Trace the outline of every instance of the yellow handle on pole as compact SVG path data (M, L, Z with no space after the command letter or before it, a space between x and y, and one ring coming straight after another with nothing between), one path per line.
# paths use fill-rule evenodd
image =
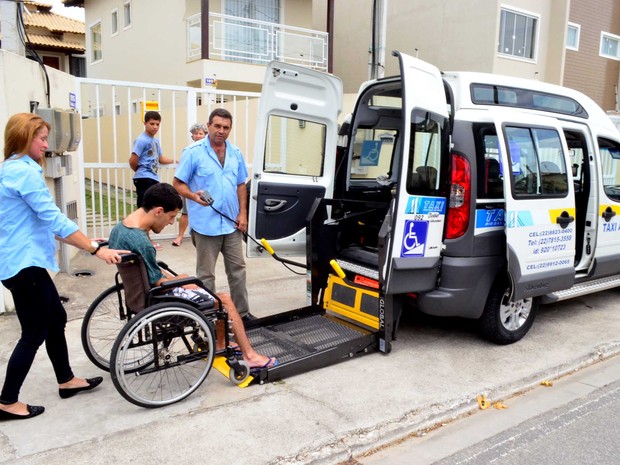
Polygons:
M270 245L265 238L261 238L260 243L261 241L261 243L265 249L270 255L274 255L275 251L274 250Z
M332 259L329 263L338 276L342 279L344 279L346 276L345 272L344 272L335 259Z

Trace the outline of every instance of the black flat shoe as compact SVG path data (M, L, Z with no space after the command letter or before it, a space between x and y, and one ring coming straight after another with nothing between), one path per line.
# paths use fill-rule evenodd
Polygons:
M23 415L11 413L0 409L0 421L5 420L16 420L27 419L32 418L41 414L46 410L43 406L35 406L27 405L28 415Z
M88 386L81 387L77 388L59 388L59 394L61 398L66 399L71 397L80 392L84 391L88 391L93 389L99 385L103 380L102 376L93 378L86 379Z

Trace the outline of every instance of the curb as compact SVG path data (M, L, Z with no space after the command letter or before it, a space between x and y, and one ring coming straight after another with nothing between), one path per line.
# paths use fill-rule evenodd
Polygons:
M266 464L268 465L336 465L353 460L355 456L365 455L413 436L419 436L446 424L470 415L480 410L475 397L483 392L492 401L510 398L527 392L535 388L544 380L557 380L600 362L620 354L620 340L594 347L590 353L548 369L541 370L527 377L513 383L482 389L459 398L428 406L429 411L426 415L419 409L408 412L399 418L370 428L352 431L335 441L323 444L311 450L300 450L295 456L281 457Z

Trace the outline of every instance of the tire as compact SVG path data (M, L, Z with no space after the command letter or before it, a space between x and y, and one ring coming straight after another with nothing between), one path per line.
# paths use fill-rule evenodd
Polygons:
M212 367L215 351L215 340L213 324L199 311L186 304L173 302L157 304L139 313L123 328L114 344L111 355L111 375L114 386L125 399L136 405L147 408L160 407L181 401L195 391L205 379Z
M93 364L105 371L109 371L109 361L113 345L118 335L127 322L127 316L121 317L119 299L117 292L120 288L121 298L124 303L124 296L123 285L119 284L111 287L106 290L95 299L88 309L83 319L81 330L81 339L83 348L87 356Z
M238 361L240 371L237 373L234 368L231 367L229 373L229 378L234 385L238 386L245 382L250 375L251 370L249 364L243 360Z
M523 338L530 329L534 321L539 305L539 298L528 298L513 302L508 301L511 291L510 286L503 280L494 283L491 289L482 315L479 320L480 332L482 337L494 343L504 345L516 342Z

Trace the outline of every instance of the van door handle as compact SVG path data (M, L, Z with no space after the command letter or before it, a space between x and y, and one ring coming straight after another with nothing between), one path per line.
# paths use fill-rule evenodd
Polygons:
M276 211L282 208L287 202L286 200L270 199L266 199L264 202L264 207L263 207L265 211L270 212Z
M605 222L609 222L616 214L616 213L609 205L602 214L602 216L605 221Z
M569 226L568 225L574 221L574 217L569 215L567 211L563 211L556 219L556 223L560 225L562 229L564 229Z

